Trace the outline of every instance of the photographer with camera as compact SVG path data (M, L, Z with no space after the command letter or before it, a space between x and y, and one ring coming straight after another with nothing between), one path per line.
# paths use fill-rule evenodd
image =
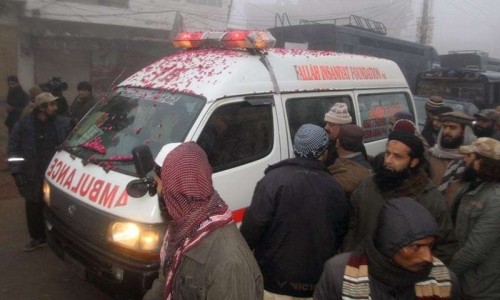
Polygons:
M67 101L62 92L68 89L67 83L62 81L60 77L52 77L45 83L40 84L42 91L51 93L53 96L57 97L57 104L58 108L57 110L57 114L65 116L68 116L69 112L68 110L69 106Z
M33 111L21 119L13 128L8 145L8 159L10 171L14 178L19 192L25 199L25 206L28 229L31 239L24 247L23 251L32 251L46 244L43 216L43 193L42 186L45 172L52 158L56 151L56 147L60 145L72 130L74 123L72 119L57 114L57 98L48 92L44 92L35 97Z

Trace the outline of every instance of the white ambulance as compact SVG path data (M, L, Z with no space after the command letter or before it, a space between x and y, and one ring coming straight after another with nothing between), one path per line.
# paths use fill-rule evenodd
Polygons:
M53 158L47 170L44 188L46 203L46 219L50 245L63 260L83 277L94 279L112 288L117 292L139 297L149 288L159 269L158 257L165 226L162 222L156 195L133 198L126 193L127 183L138 178L130 150L139 145L149 145L154 157L164 144L194 140L204 148L214 169L213 179L216 188L232 210L236 222L241 222L245 208L249 205L255 185L269 165L293 156L292 142L294 134L302 124L311 123L322 126L325 113L337 102L347 103L354 123L364 128L364 138L369 154L376 154L384 149L391 116L398 111L415 112L411 94L404 76L393 61L378 58L322 51L271 49L275 39L266 32L231 31L226 33L204 32L182 33L174 41L175 45L186 49L146 67L117 86L86 115Z

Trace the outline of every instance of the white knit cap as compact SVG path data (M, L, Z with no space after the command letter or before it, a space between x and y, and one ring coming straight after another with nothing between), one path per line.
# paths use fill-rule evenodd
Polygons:
M325 115L324 120L325 122L329 122L341 125L348 124L352 123L352 118L349 113L348 110L347 104L342 102L339 102L334 104L331 108Z
M182 144L180 143L169 143L165 145L164 145L157 155L154 161L158 166L162 167L164 161L168 154L178 146Z

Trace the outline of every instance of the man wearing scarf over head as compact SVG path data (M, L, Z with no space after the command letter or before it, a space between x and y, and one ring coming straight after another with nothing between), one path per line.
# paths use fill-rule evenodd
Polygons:
M161 252L161 267L159 278L154 282L151 290L146 293L143 299L172 299L176 300L209 299L263 299L263 279L252 253L233 222L231 212L212 185L212 169L203 150L195 142L188 142L174 147L170 144L165 145L155 160L156 164L162 166L160 171L155 170L155 178L160 204L164 203L163 215L170 219Z
M428 151L429 155L429 160L431 179L438 189L444 196L449 207L453 207L453 202L456 194L462 185L461 179L465 168L463 159L464 155L458 152L459 147L463 145L470 145L473 141L477 139L473 132L472 124L473 118L462 112L449 112L441 115L441 120L442 126L438 136L436 144Z
M335 256L326 262L321 278L315 290L314 299L318 300L357 299L373 299L382 300L397 299L401 300L410 299L459 299L459 291L456 278L441 261L432 255L432 247L438 231L438 225L428 210L412 198L403 197L394 199L385 204L379 213L375 232L353 251Z

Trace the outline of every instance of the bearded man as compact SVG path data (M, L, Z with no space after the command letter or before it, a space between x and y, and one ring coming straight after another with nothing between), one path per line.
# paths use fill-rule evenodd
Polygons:
M500 131L497 127L497 123L500 122L499 113L492 109L485 109L474 115L476 122L474 125L474 132L477 137L490 137L499 140L500 138Z
M470 145L476 138L473 132L472 124L473 118L462 112L449 112L441 115L442 127L439 134L436 145L429 150L429 158L430 170L433 183L437 186L439 191L443 194L449 207L453 207L453 202L456 195L461 186L461 179L464 169L463 154L459 153L459 147L463 145Z
M465 154L464 160L466 165L463 180L465 184L458 194L453 216L455 220L456 235L459 242L459 249L453 258L449 267L459 276L462 292L464 299L500 299L500 217L500 158L500 142L491 138L484 137L478 139L469 146L460 147L460 152Z
M434 255L447 264L456 250L457 244L450 216L443 197L432 183L424 169L426 162L424 155L424 147L422 141L413 134L400 131L394 131L389 134L383 161L380 165L375 166L374 175L363 180L354 191L351 198L353 208L351 212L349 229L344 241L344 250L353 250L364 239L372 235L376 226L378 214L383 205L394 198L405 197L413 198L427 209L435 219L438 225L438 230L434 250Z

